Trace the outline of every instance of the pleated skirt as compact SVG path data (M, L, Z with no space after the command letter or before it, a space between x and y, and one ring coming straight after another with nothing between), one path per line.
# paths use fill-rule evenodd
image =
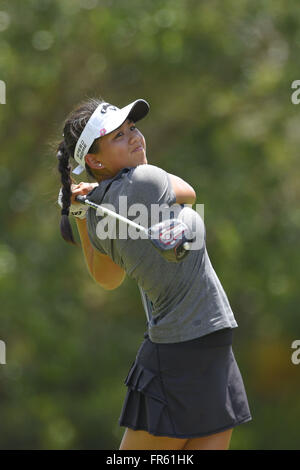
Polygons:
M179 343L153 343L146 334L134 361L124 382L127 387L127 391L118 424L135 430L144 430L154 435L181 438L201 437L217 433L252 420L243 380L232 349L232 329L227 328L196 339Z

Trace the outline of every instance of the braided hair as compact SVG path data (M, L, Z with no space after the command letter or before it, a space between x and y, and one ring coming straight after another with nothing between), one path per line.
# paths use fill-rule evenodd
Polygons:
M60 227L61 234L66 242L76 245L73 235L72 229L69 220L69 208L71 204L71 197L72 193L70 184L75 183L71 176L72 167L70 163L70 158L72 158L75 164L74 155L76 144L84 128L92 114L96 109L104 100L91 98L82 103L73 111L68 116L64 124L63 136L64 138L59 145L57 150L58 168L61 177L62 191L62 205ZM99 151L99 139L96 139L93 143L88 152L94 154ZM90 178L95 179L93 172L87 164L85 164L85 168Z

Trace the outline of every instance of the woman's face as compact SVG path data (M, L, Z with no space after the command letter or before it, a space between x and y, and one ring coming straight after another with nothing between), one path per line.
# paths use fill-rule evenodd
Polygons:
M133 122L127 119L118 129L100 138L100 151L96 154L89 154L85 157L87 162L99 179L109 178L117 174L123 167L135 167L141 164L147 164L146 151L146 145L144 137L141 133L135 126ZM101 167L99 167L99 163L101 163Z

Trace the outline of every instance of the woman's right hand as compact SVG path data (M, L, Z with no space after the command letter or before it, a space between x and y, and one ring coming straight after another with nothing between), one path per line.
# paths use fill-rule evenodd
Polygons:
M78 184L72 184L71 187L72 193L71 200L71 204L80 204L79 202L75 200L75 197L79 195L84 196L86 195L96 187L98 186L98 183L91 183L81 182Z

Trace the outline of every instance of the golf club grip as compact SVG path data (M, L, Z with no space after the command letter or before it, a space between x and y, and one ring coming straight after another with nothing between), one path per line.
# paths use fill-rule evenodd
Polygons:
M75 197L75 199L76 201L84 204L85 202L86 196L83 196L79 195Z

